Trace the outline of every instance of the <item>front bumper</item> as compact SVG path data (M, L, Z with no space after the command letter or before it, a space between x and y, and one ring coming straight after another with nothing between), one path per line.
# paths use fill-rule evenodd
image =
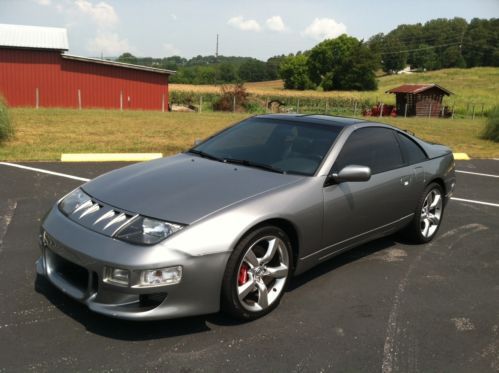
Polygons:
M85 304L93 311L113 317L136 320L163 319L211 313L219 310L221 284L229 252L221 252L199 256L192 256L184 251L168 247L168 239L157 245L148 247L132 245L94 232L75 223L65 216L55 207L50 211L42 225L42 236L40 243L42 254L36 263L37 273L46 277L52 284L71 297ZM180 265L184 268L182 279L179 284L144 288L115 285L105 281L105 267L116 267L128 270L132 278L139 276L141 271L147 269L170 267Z

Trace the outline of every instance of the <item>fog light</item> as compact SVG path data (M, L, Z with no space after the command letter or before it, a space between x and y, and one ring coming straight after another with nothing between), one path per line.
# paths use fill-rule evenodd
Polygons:
M176 284L180 282L182 277L182 266L175 266L177 267L159 268L161 269L144 270L140 277L140 282L139 286L144 287L150 287L166 285Z
M129 282L129 271L125 269L107 267L106 270L105 281L111 283L116 284L124 286L128 286Z

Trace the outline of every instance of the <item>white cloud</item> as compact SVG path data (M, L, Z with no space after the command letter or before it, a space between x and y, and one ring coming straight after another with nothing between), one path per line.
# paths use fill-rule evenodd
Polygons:
M169 56L180 55L181 53L181 51L172 44L168 43L165 43L162 45L167 57Z
M170 15L172 20L176 21L178 17L177 16L176 14L172 14Z
M232 26L241 30L246 31L255 31L257 32L261 30L261 27L259 23L255 20L249 19L251 20L246 20L241 16L237 16L229 19L227 23Z
M134 52L134 49L130 45L127 39L121 39L117 33L103 33L105 34L100 34L88 42L87 46L87 50L94 55L100 56L102 52L106 56L117 56L125 52Z
M304 30L303 34L314 39L318 40L322 40L336 37L346 32L346 26L342 23L337 23L334 19L326 18L315 18L313 22Z
M51 0L34 0L34 2L38 4L43 6L47 6L51 5Z
M113 27L117 23L119 19L117 14L114 9L111 5L105 2L101 2L94 5L94 4L89 1L85 0L75 0L75 4L78 10L84 14L90 16L95 23L102 27Z
M273 31L280 32L286 31L286 27L281 17L279 16L272 16L266 20L266 24L269 29Z

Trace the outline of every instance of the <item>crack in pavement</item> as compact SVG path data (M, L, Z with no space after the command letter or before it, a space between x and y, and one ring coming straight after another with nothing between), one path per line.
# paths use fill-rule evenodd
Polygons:
M6 205L6 211L1 211L0 209L0 253L2 252L3 240L6 235L9 226L12 220L15 210L17 207L17 201L10 199L8 199Z

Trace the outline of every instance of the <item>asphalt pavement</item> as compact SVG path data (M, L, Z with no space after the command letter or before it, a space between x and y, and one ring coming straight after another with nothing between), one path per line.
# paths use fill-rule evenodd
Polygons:
M347 372L499 372L499 177L499 161L491 160L457 161L457 169L473 173L458 173L455 197L476 202L449 201L438 237L428 245L410 245L396 235L369 243L333 259L292 280L280 306L266 317L247 323L236 322L221 314L153 322L132 322L113 319L96 314L61 293L42 278L37 278L34 263L38 256L37 237L40 222L44 214L57 199L83 182L78 180L0 164L0 371L162 371L183 372L258 371L313 372L324 371ZM120 163L54 163L36 162L22 165L89 179L126 164Z

